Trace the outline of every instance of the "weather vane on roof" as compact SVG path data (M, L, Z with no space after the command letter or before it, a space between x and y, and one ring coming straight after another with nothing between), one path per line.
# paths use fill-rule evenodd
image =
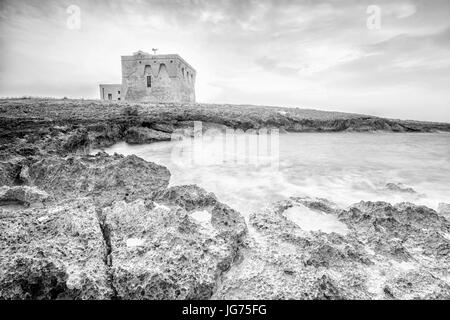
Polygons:
M157 48L152 48L153 54L155 55L158 50Z

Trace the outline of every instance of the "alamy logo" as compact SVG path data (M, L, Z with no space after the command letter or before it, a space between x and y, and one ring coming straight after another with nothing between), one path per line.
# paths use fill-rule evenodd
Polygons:
M279 169L279 129L270 128L250 129L246 131L239 129L234 130L228 128L224 130L213 128L203 130L202 122L194 122L194 126L193 130L180 129L175 131L172 135L171 139L176 142L172 150L171 157L171 161L178 166L183 167L195 165L218 165L226 163L231 163L235 165L269 167L273 169Z
M66 11L69 15L66 22L67 28L71 30L77 30L81 29L81 10L79 6L75 5L70 5L67 9Z
M381 9L379 6L375 5L371 5L367 7L366 13L369 15L366 22L367 28L370 30L380 30L381 28Z

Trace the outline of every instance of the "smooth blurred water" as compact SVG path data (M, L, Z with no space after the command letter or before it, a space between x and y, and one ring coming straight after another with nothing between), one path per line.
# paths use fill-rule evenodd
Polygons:
M219 200L247 215L257 211L273 202L292 196L306 196L326 198L343 206L347 206L362 200L379 200L395 203L405 201L423 204L435 209L440 202L450 203L450 133L290 133L279 135L279 164L278 168L263 164L239 163L227 160L221 161L217 155L223 141L221 137L206 139L200 149L188 141L180 142L162 142L145 145L129 145L125 143L119 143L105 150L109 153L134 154L145 159L168 167L172 173L170 185L196 184L216 194ZM416 190L418 194L388 192L384 188L387 183L402 183ZM201 153L202 159L215 161L190 162L192 155ZM174 157L174 150L182 148L182 157Z

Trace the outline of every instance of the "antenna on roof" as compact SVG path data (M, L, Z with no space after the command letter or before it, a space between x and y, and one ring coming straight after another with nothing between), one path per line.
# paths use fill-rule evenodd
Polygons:
M157 48L152 48L153 54L155 55L158 50Z

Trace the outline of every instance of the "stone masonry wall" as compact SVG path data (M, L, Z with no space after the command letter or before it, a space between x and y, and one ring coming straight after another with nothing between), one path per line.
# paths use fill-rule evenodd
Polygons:
M121 84L101 84L99 85L100 91L100 98L103 100L119 101L122 100L121 97Z
M170 102L195 103L195 80L196 74L195 70L178 55L152 55L139 52L132 56L122 56L122 94L123 100L131 101L154 102ZM150 77L150 85L149 82L148 77Z

